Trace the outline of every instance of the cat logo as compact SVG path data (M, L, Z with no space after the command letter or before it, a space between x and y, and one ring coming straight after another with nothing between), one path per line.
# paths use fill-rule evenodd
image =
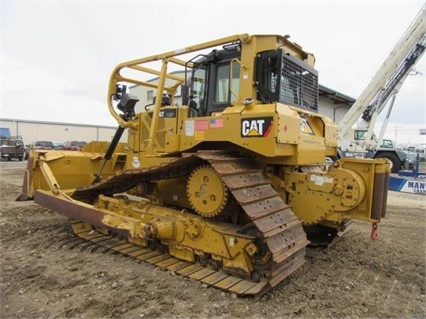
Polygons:
M176 118L177 116L177 112L176 108L172 109L162 109L159 113L159 118ZM148 114L152 119L153 113L153 112L148 112Z
M159 113L159 117L162 118L176 118L176 109L164 109L166 110L161 110Z
M273 125L273 117L264 117L260 118L253 118L241 119L241 137L267 137L272 129Z

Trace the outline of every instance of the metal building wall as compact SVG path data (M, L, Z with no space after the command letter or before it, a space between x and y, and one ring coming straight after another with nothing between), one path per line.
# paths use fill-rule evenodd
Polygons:
M69 141L74 140L90 142L91 141L111 141L117 127L115 127L69 123L55 122L49 122L14 119L4 119L0 118L0 127L5 128L9 128L11 135L21 135L25 144L30 144L35 141L39 140L58 141ZM122 141L126 140L128 136L123 136Z

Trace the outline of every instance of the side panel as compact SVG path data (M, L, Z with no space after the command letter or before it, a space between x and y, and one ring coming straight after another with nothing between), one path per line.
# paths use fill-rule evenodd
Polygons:
M249 112L236 113L230 114L216 113L211 117L198 117L185 119L181 130L182 136L181 151L194 147L204 142L228 142L247 150L262 154L265 156L272 157L276 155L276 147L277 116L275 112L275 105L259 105L254 107L256 109ZM214 149L214 143L211 148Z
M333 140L337 131L335 125L326 119L316 114L302 111L283 104L271 104L267 105L256 105L244 108L238 107L228 107L223 113L214 113L212 117L200 117L186 118L182 117L177 126L177 133L181 132L180 143L180 152L199 147L209 142L209 149L222 149L224 141L235 145L235 150L239 149L256 154L265 162L275 163L279 162L291 165L318 164L324 162L326 156L335 155L335 144ZM166 139L173 140L169 135L174 135L166 132Z

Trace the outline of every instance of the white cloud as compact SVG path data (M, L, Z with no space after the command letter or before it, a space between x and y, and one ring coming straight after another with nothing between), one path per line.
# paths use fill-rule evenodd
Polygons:
M105 98L104 89L99 90L99 85L82 85L86 80L77 81L73 78L46 68L42 68L39 66L25 64L13 58L7 56L3 56L3 61L7 61L3 68L2 77L8 79L2 83L2 92L1 117L8 118L85 123L108 123L109 125L114 123L108 112ZM101 96L97 96L96 92L102 92Z
M272 1L244 2L244 6L238 1L223 2L181 1L136 2L132 1L112 2L26 2L16 1L1 3L2 73L1 116L25 119L40 119L109 125L116 123L107 111L106 94L110 72L120 62L164 52L236 33L267 34L290 34L293 40L315 54L321 83L355 98L359 95L422 6L424 1L378 2L314 2ZM424 74L407 80L397 98L392 119L397 124L424 124L426 69L425 57L421 59L417 68Z

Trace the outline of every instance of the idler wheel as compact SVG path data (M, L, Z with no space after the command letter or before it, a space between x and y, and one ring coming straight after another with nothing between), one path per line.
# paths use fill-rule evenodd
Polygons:
M259 236L259 232L255 225L251 223L244 226L239 230L239 232L249 236L253 236L256 238L254 242L258 250L251 258L253 265L255 270L260 272L265 271L270 269L272 262L272 254L267 246L266 242L261 238Z

